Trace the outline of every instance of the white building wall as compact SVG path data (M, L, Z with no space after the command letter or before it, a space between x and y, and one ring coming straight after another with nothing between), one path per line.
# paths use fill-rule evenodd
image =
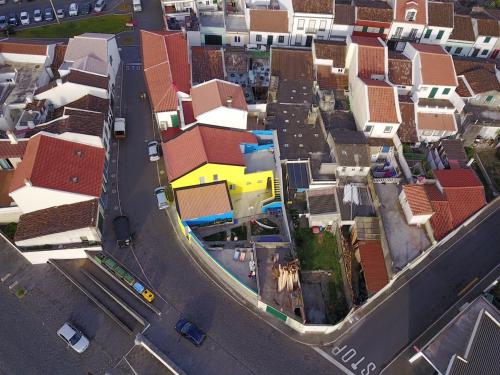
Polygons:
M234 46L246 46L249 42L249 33L247 32L237 32L227 31L225 36L225 40L223 42L224 44Z
M451 28L446 28L434 26L429 26L424 29L424 30L422 34L422 37L420 41L421 43L432 44L446 44L451 33L453 29ZM440 31L443 31L442 37L440 39L436 39ZM426 34L429 29L431 30L431 34L426 38Z
M350 102L351 110L353 114L358 130L363 131L368 120L368 115L367 108L368 108L366 87L363 83L359 78L355 77L350 84Z
M84 248L80 248L57 250L38 251L22 252L22 254L30 263L35 264L41 264L45 263L50 259L82 259L87 257L85 251L85 250L94 251L101 251L103 247L99 246L93 246L95 247Z
M161 130L164 130L168 128L166 127L172 127L172 121L171 116L177 114L177 111L169 111L167 112L156 112L155 115L158 126Z
M329 38L330 32L333 22L333 15L326 14L295 13L293 17L292 30L292 34L291 45L300 45L304 46L308 35L312 35L314 39L321 39L326 40ZM299 28L300 22L303 22L303 27ZM319 26L324 26L324 27L322 31ZM299 40L296 38L300 34Z
M438 88L438 89L433 98L436 99L447 99L449 100L452 95L455 91L456 86L426 85L419 85L421 86L416 86L417 91L416 92L418 98L428 98L431 94L433 88ZM449 89L449 92L447 94L443 94L445 89Z
M22 213L21 209L17 206L12 206L8 207L1 207L0 210L0 224L7 224L13 222L18 222L19 218L22 214Z
M20 241L16 241L16 245L20 247L40 246L47 245L72 244L82 243L82 237L84 237L89 241L94 242L98 242L102 240L100 236L95 228L87 227L89 228L82 228L74 230L56 233Z
M352 25L341 25L333 24L332 22L332 27L331 27L329 39L344 39L348 36L351 36L354 30L354 26Z
M238 129L246 129L247 125L247 111L240 110L235 108L219 107L200 115L197 117L197 121L201 123L212 125Z
M449 39L445 44L447 50L449 54L460 56L468 56L472 53L473 47L474 42L468 42L451 40ZM458 50L461 49L460 51Z
M108 72L110 79L110 87L114 87L114 86L120 65L121 60L117 45L116 39L114 37L108 41Z
M487 36L478 36L475 43L474 43L472 51L469 53L473 54L472 53L475 49L479 49L479 53L477 55L478 58L489 58L495 47L496 41L497 43L498 38L494 37L489 37L490 38L489 42L484 41L488 38Z
M66 83L56 86L51 89L44 92L36 95L35 99L41 100L42 99L46 99L50 101L56 108L60 107L77 100L87 95L91 95L106 99L108 98L108 94L107 90L93 87L76 84L70 82L66 82Z
M33 186L23 186L9 194L16 203L19 206L23 213L27 213L51 207L82 202L94 199L97 197L67 192L59 191Z
M371 132L369 133L365 132L365 135L375 138L390 138L392 139L396 134L399 127L399 123L380 123L368 121L365 126L372 126ZM391 131L389 132L385 132L386 128L387 127L391 127Z
M285 46L289 44L290 33L277 33L250 31L249 42L249 44L263 45L267 45L267 42L268 36L273 36L273 41L272 45L279 46ZM279 43L279 36L283 36L285 40L281 43ZM261 41L257 41L257 35L261 35Z
M50 65L51 62L49 57L46 55L23 54L9 53L0 53L0 58L3 60L21 63L37 64L44 65Z
M389 30L388 37L388 39L393 39L395 36L396 32L398 28L402 28L403 30L399 38L400 39L404 38L408 38L413 28L417 30L416 37L416 38L420 38L422 34L425 27L425 25L402 22L397 22L393 21Z

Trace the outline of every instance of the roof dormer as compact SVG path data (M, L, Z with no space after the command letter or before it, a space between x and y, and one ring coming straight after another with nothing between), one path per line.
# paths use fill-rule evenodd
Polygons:
M418 9L418 4L416 0L410 0L405 3L405 20L411 22L416 20L417 13Z

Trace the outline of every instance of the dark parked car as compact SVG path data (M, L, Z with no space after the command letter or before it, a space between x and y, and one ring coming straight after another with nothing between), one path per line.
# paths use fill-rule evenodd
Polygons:
M118 246L121 247L125 247L130 245L132 238L132 234L130 230L130 226L128 216L118 216L113 219L113 224Z
M194 344L194 345L199 346L202 344L206 337L206 334L193 323L186 319L182 318L176 323L175 328L177 332L186 338Z
M46 8L44 11L44 17L46 21L52 21L54 20L54 16L53 11L51 8Z
M81 10L81 14L89 14L91 13L93 8L92 3L89 2L82 5Z
M14 26L18 26L20 22L18 16L14 13L10 13L8 17L8 24Z

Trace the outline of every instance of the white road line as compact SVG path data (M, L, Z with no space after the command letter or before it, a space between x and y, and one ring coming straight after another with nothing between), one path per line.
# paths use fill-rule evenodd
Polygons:
M357 375L351 371L342 364L336 360L327 353L321 349L317 347L312 347L315 351L328 361L334 365L341 370L344 374L351 375Z

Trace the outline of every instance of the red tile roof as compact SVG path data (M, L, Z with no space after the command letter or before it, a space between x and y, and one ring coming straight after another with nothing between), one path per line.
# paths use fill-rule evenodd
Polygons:
M181 104L184 120L185 125L188 125L193 123L196 122L196 118L194 117L193 106L192 101L187 100L183 100L182 102L181 100Z
M250 9L250 31L262 32L283 33L288 33L288 11L284 10L262 9Z
M27 140L19 140L17 144L11 144L10 140L7 139L3 140L3 138L0 142L0 158L4 159L7 158L23 158L28 142Z
M402 54L395 52L389 52L388 65L388 81L396 85L400 85L411 86L413 77L412 76L412 61Z
M352 39L353 43L358 43L358 77L371 78L372 74L385 76L385 49L384 47L377 38L367 37L359 37L354 36Z
M436 240L440 240L453 230L453 218L450 209L449 203L444 195L439 190L434 184L425 184L424 187L434 212L434 213L430 220Z
M335 0L292 0L293 11L296 13L305 13L328 14L333 14L334 8L333 8Z
M419 52L420 64L420 71L423 85L431 85L454 86L458 85L452 57L439 45L429 45L412 43L411 45Z
M449 131L453 132L457 130L455 124L454 115L450 114L442 113L425 113L417 112L418 128L420 130L430 130Z
M176 205L179 215L182 220L186 220L199 218L214 215L218 215L227 213L233 210L226 181L220 181L212 183L180 188L174 190Z
M167 142L172 139L176 138L178 136L184 132L179 128L169 127L165 130L160 131L161 135L162 142Z
M414 24L421 24L425 25L427 22L427 0L395 0L395 4L394 19L399 22L406 22ZM410 22L405 20L407 10L414 10L417 12L415 21Z
M348 74L333 74L331 71L331 67L322 65L318 65L316 68L317 72L317 81L320 89L333 90L331 89L337 90L335 89L342 90L347 90L348 86Z
M219 80L213 80L196 86L191 89L194 116L198 119L198 116L209 111L222 106L229 108L228 99L232 100L230 107L246 111L248 110L244 94L242 89L239 85Z
M190 69L188 55L187 41L182 32L155 32L140 30L144 74L151 104L155 112L172 111L177 110L177 91L188 93L191 86L190 77Z
M413 215L428 215L434 213L423 185L403 185L403 190Z
M245 166L245 161L239 145L243 143L257 144L257 138L249 132L200 125L196 125L175 138L167 142L162 145L164 151L167 174L170 182L174 181L190 172L207 163L228 165Z
M443 188L454 187L481 187L483 186L481 182L473 170L468 168L463 168L461 169L452 169L434 170L433 172L436 178L440 184Z
M369 116L368 121L382 123L399 123L397 112L395 94L395 89L387 83L383 81L372 80L368 79L361 79L367 85L369 112Z
M401 116L401 123L397 131L398 135L402 143L414 143L418 142L418 138L416 126L415 115L415 104L411 98L403 97L399 97L399 104Z
M29 180L33 186L97 197L101 195L105 153L104 148L95 147L65 140L50 136L39 134L29 140L23 160L18 166L10 186L10 193L26 185L24 180Z
M379 240L362 240L358 242L362 268L363 270L367 289L369 293L375 293L382 289L389 281L381 244Z
M11 40L7 39L0 42L0 53L26 54L33 55L37 55L44 56L48 54L48 48L49 44L45 44L38 42L24 42L20 40Z
M192 78L194 85L215 79L224 79L224 71L223 54L221 48L206 46L194 46L191 48L192 66Z

